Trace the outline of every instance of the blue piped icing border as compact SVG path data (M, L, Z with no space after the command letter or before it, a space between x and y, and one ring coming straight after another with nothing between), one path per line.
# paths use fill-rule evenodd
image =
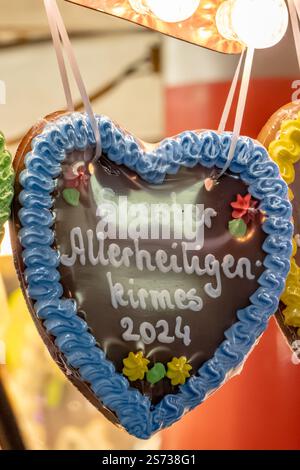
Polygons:
M62 298L63 292L58 269L60 261L59 253L53 248L54 236L52 228L54 221L52 210L54 202L51 196L61 171L61 165L69 151L85 149L90 146L95 146L95 139L88 119L84 114L72 113L47 124L42 133L33 139L31 152L25 157L25 168L19 177L23 189L19 197L22 207L18 213L22 228L18 235L23 248L22 255L26 269L24 274L28 289L28 296L32 299L37 317L42 320L47 332L55 338L55 344L64 356L69 366L78 370L82 380L88 383L100 402L115 413L123 427L138 438L149 438L151 434L170 425L181 418L183 414L197 406L212 392L219 387L234 370L242 363L265 329L270 316L276 311L289 269L292 246L293 227L291 222L292 208L287 196L288 188L280 176L277 165L271 161L266 150L248 137L239 138L234 158L229 168L249 186L249 191L259 202L267 217L262 228L268 235L262 248L266 253L264 264L265 270L259 280L259 288L250 299L250 306L237 312L238 321L225 332L225 339L212 358L203 365L195 376L191 377L176 395L166 395L156 407L151 405L150 399L131 386L126 377L116 372L114 366L105 356L104 352L96 346L96 340L88 331L88 325L77 314L76 301ZM168 174L176 174L181 167L194 168L198 163L208 168L222 168L227 160L231 139L230 133L219 134L211 131L199 132L184 132L175 138L165 139L153 152L146 152L138 140L118 127L108 117L96 116L101 135L103 150L109 159L118 164L124 164L149 183L161 184Z

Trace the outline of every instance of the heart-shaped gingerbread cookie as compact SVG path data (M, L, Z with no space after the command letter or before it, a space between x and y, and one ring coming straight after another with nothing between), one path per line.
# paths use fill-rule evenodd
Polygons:
M12 166L12 161L11 154L7 150L5 146L5 140L4 136L0 131L0 244L2 240L4 235L4 225L7 221L9 217L10 213L10 208L13 197L14 179L14 174Z
M299 187L300 165L300 106L298 101L284 106L277 111L269 120L259 134L258 139L269 151L270 156L278 165L283 178L289 186L289 197L292 203L293 209L294 236L293 251L291 262L291 269L286 282L285 290L281 298L282 301L276 314L277 321L285 337L292 348L296 349L298 354L300 339L300 219L299 202L300 194Z
M36 324L54 359L83 394L111 420L139 438L147 438L153 433L170 425L199 404L237 371L264 331L271 315L276 311L290 265L293 229L287 184L280 177L278 168L263 147L249 138L240 138L230 170L214 184L211 175L226 164L232 135L206 131L186 132L155 145L144 144L105 117L97 116L102 142L103 154L99 161L93 162L95 139L88 119L83 113L50 116L32 129L20 145L16 159L17 183L13 208L12 231L16 263L25 297Z

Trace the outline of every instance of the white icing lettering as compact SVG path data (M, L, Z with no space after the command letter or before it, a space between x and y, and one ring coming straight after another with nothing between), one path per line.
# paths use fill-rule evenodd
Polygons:
M134 240L136 259L136 265L138 270L143 271L144 269L144 259L145 261L145 265L147 270L151 271L155 271L156 267L152 265L151 260L151 255L149 251L140 249L138 240Z
M139 299L140 305L140 307L144 310L148 309L147 308L147 306L146 299L148 298L149 294L146 289L142 288L140 290L139 288L137 295Z
M168 257L167 253L163 250L158 250L156 253L155 258L157 267L161 273L167 273L171 271L171 266L165 266L165 265L168 261Z
M235 262L234 258L232 255L228 254L223 259L222 268L224 273L226 277L230 279L234 279L234 273L233 273L229 270L234 267Z
M151 323L147 322L143 322L140 326L140 333L143 343L147 345L151 344L155 341L156 337L156 332L154 327Z
M205 284L204 289L207 294L208 295L212 298L217 298L221 296L222 290L221 277L220 268L220 264L213 255L210 254L206 256L205 261L205 269L206 273L210 276L215 277L216 283L216 287L214 288L211 283L209 283Z
M90 263L94 266L96 266L99 262L99 253L95 258L94 253L93 243L94 239L94 234L92 230L87 230L88 248L88 256Z
M164 310L169 309L173 310L175 307L171 300L171 296L169 291L165 289L161 291L151 290L149 292L152 305L155 310L159 310L160 309Z
M193 288L189 290L186 295L188 302L189 300L187 308L193 311L197 312L202 310L203 306L203 302L202 298L196 295L197 292L195 288Z
M154 327L150 322L142 322L139 327L139 334L133 333L134 327L133 320L129 317L122 318L120 322L121 327L126 330L122 335L123 341L129 342L133 341L138 342L141 340L143 344L150 345L157 339L158 342L164 344L170 344L175 342L175 338L182 339L185 346L189 346L191 343L190 327L187 325L184 326L182 332L182 317L178 316L176 322L174 336L169 336L169 325L166 320L159 320ZM162 332L158 331L162 329Z
M108 252L108 256L110 264L114 267L117 268L121 267L123 265L123 261L122 256L118 261L117 258L121 256L121 250L119 246L117 244L113 243L109 245Z
M134 298L134 294L133 289L129 289L128 292L128 294L130 305L133 309L138 309L140 304L139 305L139 301ZM129 279L129 284L133 286L134 284L134 279Z
M182 325L182 317L178 316L176 319L175 336L179 339L183 339L184 344L188 347L191 343L190 327L188 325L184 326L183 331L184 332L181 331Z
M236 277L240 277L241 279L246 278L250 280L256 279L254 275L251 271L251 263L249 259L244 257L238 260L236 268L234 272L230 271L235 265L235 260L233 256L228 254L223 258L222 268L225 275L227 277L230 279L234 279Z
M120 323L122 328L126 329L122 336L124 340L124 341L131 342L129 341L134 341L136 342L140 340L140 335L134 334L133 333L133 320L129 317L126 317L122 318Z
M111 272L108 272L106 276L107 277L110 289L111 298L112 306L117 310L119 306L124 307L128 306L129 302L128 301L123 299L124 291L124 289L121 283L117 283L113 285Z
M71 257L64 254L61 257L61 263L66 266L69 267L73 266L76 263L78 255L81 265L86 265L86 259L84 242L81 229L80 227L74 227L70 233L70 241L72 252Z
M174 342L175 341L175 337L173 336L169 336L169 325L167 321L165 320L160 320L156 323L156 327L157 329L162 328L162 332L158 334L157 338L158 342L162 343L163 344L170 344Z

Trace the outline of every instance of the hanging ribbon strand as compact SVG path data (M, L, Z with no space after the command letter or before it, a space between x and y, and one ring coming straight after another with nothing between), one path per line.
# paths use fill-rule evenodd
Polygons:
M219 176L222 176L228 169L233 159L241 130L249 87L255 49L265 49L273 46L280 42L287 30L289 20L288 9L284 0L224 0L220 5L217 14L217 27L220 33L225 39L232 38L238 38L241 43L247 46L246 56L234 125L231 144L227 160ZM242 61L242 57L241 59L233 81L219 127L219 131L223 132L231 109L240 71ZM289 0L289 4L299 9L298 15L300 11L300 2L297 0L292 5L292 0ZM296 25L295 11L293 11L293 21ZM298 41L299 51L299 64L300 62L300 41Z
M94 114L92 108L89 97L80 72L72 46L62 17L57 5L56 0L44 0L45 7L55 50L67 103L67 107L70 112L74 112L74 107L69 79L68 78L67 70L64 58L63 48L68 59L73 75L81 96L85 110L88 116L95 136L96 146L95 155L92 162L96 162L101 157L102 151L100 131Z
M228 169L233 159L240 134L244 115L248 92L252 68L254 56L254 48L247 48L246 56L238 102L234 125L231 144L228 156L227 161L218 177L219 179ZM242 64L244 53L243 51L231 86L224 110L219 127L219 132L224 132L233 103L235 93Z
M218 129L218 132L223 133L226 129L227 124L230 112L233 105L233 102L237 87L243 61L245 53L245 49L243 49L237 67L229 92L221 119Z
M57 23L54 18L52 9L48 7L49 1L45 0L45 6L48 18L49 25L56 55L59 68L63 86L67 104L67 108L70 112L74 112L74 107L70 85L68 78L66 66L64 59L62 47L61 40L58 28Z
M292 27L294 38L295 45L297 56L298 64L300 69L300 33L298 16L297 7L297 0L288 0L288 4L290 15Z

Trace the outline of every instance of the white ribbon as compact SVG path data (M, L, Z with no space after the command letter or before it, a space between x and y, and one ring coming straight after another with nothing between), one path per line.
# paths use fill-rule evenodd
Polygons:
M67 31L55 0L44 0L46 10L60 72L68 109L70 112L74 112L74 107L71 90L63 53L63 47L69 62L84 105L86 113L89 117L96 141L96 152L93 161L95 161L101 156L102 150L100 133L91 105L74 53ZM246 54L245 66L244 67L235 120L230 148L227 161L218 177L220 177L227 171L233 159L236 147L240 134L245 108L252 68L254 53L254 49L248 48ZM219 127L219 132L224 132L233 103L242 66L245 50L243 50L237 67L221 119ZM300 63L300 49L299 51L299 65ZM297 0L288 0L292 2Z
M292 27L294 38L295 45L297 56L299 68L300 68L300 30L299 26L300 10L300 5L298 0L288 0L288 3L291 20Z
M64 90L68 109L70 112L74 112L74 107L71 90L64 58L63 49L64 49L67 57L83 102L85 110L89 118L94 134L96 142L96 148L93 162L97 161L100 157L102 153L101 138L100 133L95 116L93 112L89 97L80 72L72 46L63 20L55 0L43 0L48 18L51 33L56 54Z
M254 55L254 48L247 48L245 63L243 73L237 107L231 143L228 156L227 161L218 177L219 179L228 169L233 159L240 134L244 115L250 80ZM230 89L219 127L219 132L224 132L232 106L242 65L244 55L244 51L243 51Z
M224 109L219 126L218 131L218 132L222 133L225 131L229 116L233 103L234 97L236 92L238 81L240 75L242 63L244 58L245 50L243 48L236 70L230 89L226 102Z

